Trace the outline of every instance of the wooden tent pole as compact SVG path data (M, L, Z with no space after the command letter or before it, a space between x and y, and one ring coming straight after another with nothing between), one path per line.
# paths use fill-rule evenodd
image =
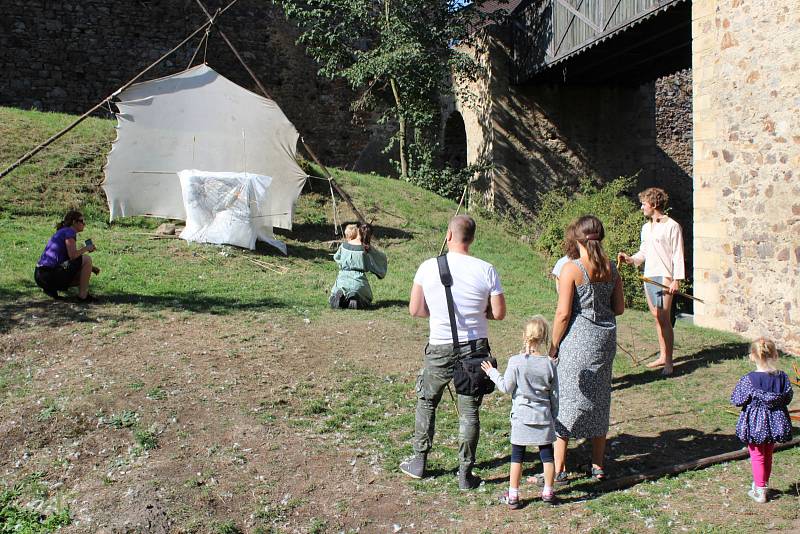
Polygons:
M622 477L612 480L601 486L603 491L611 491L620 489L634 485L644 481L659 478L666 475L677 474L686 471L705 467L713 464L742 459L749 456L749 451L745 448L739 450L698 459L672 466L668 466L644 473ZM793 447L800 444L800 437L797 437L786 443L776 443L775 447L775 451Z
M350 196L337 184L332 175L324 165L319 160L316 155L301 137L301 141L304 148L314 161L321 169L335 190L340 195L353 211L361 224L368 223L361 213L355 206ZM263 95L270 100L274 100L269 94L257 75L250 68L231 41L228 38L218 23L216 26L219 34L237 59L248 73ZM212 18L209 12L206 8L201 0L195 0L198 5L209 19Z
M71 124L30 151L0 173L0 180L42 150L70 131L86 119L94 112L103 106L108 102L116 95L128 88L144 75L184 45L199 33L204 31L214 23L214 18L234 5L239 0L232 0L228 5L217 13L217 14L187 37L180 43L142 71L137 75L81 116Z

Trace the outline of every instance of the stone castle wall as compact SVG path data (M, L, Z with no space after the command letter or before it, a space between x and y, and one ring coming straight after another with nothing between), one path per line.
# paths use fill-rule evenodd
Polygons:
M694 155L695 293L707 302L694 308L697 324L735 331L746 337L770 336L785 350L800 355L800 175L800 55L800 17L795 0L694 0L692 9L694 121Z
M687 70L639 87L619 85L593 86L546 85L540 84L514 85L511 81L509 50L504 41L502 31L496 29L482 45L480 59L488 68L484 88L490 95L489 112L485 104L477 114L463 106L469 147L481 140L482 151L470 151L469 163L479 153L494 165L490 178L482 182L484 204L501 210L510 207L530 214L535 210L538 194L554 187L576 186L582 178L596 178L604 182L638 173L638 187L660 186L671 192L674 216L691 235L692 198L691 191L691 71Z
M207 18L192 0L144 0L133 2L102 0L4 0L0 27L0 69L5 73L0 79L0 105L77 113L82 113L110 94L202 25ZM317 66L295 43L298 32L269 1L241 0L219 19L222 28L301 134L324 162L332 165L351 166L367 142L368 134L362 124L353 124L350 109L352 94L344 84L321 79L316 74ZM228 78L257 93L258 89L218 34L212 33L207 49L198 53L198 61L205 56L209 65ZM187 66L199 42L199 36L147 75L150 79L174 73ZM215 1L206 2L211 13L228 2Z

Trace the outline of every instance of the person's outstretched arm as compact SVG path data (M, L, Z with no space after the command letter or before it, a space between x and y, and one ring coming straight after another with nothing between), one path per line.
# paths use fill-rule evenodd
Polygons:
M508 394L513 394L517 387L516 378L516 370L515 368L510 359L504 375L500 375L499 371L487 361L482 362L481 368L495 384L500 392Z

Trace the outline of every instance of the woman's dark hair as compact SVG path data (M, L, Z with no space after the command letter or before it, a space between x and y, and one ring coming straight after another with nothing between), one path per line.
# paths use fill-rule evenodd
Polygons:
M610 265L608 257L603 249L601 241L605 236L603 224L598 218L592 215L584 215L578 219L568 227L568 240L573 243L579 243L585 247L588 253L590 265L595 273L599 274L601 278L605 278L609 276L610 270Z
M69 210L66 214L61 222L56 225L56 231L66 227L72 226L78 219L82 219L83 217L82 213L76 210Z
M576 241L574 239L574 227L577 221L573 221L566 227L563 244L563 249L564 255L571 259L578 259L580 256Z
M359 235L365 252L369 252L370 248L370 243L372 235L373 230L371 225L367 223L359 224Z

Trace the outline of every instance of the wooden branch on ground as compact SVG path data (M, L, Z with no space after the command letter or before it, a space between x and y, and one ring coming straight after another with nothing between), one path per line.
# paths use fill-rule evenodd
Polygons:
M249 257L246 257L247 260L261 268L269 270L278 274L286 274L289 270L289 268L285 266L278 266L264 261Z
M706 467L714 464L747 458L750 455L748 449L744 448L739 450L698 459L671 466L668 466L644 473L637 474L618 478L603 484L602 487L603 491L611 491L620 489L634 485L644 481L656 479L668 475L676 474L687 471ZM778 443L775 447L775 451L791 448L800 444L800 437L797 437L786 443Z
M630 357L634 364L637 368L640 364L640 363L635 357L633 354L623 347L621 345L618 341L616 346Z

